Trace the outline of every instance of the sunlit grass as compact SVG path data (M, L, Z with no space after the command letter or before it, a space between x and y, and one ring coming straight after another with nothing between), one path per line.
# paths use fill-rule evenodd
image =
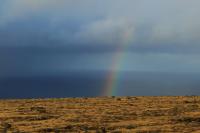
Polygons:
M148 132L152 133L167 132L180 132L184 131L187 132L200 131L200 97L196 96L174 97L169 97L110 97L88 98L69 98L51 99L7 100L0 100L0 132L18 132L22 133L33 132L61 132L59 133L68 132L92 132L96 133L109 132L117 133L124 132L131 132L144 133Z

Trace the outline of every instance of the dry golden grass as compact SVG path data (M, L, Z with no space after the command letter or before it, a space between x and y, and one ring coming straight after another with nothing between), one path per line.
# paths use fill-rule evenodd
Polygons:
M186 96L184 97L116 97L82 98L71 98L49 99L40 99L18 100L0 100L0 132L20 133L39 132L43 133L48 132L56 133L81 132L86 132L102 133L106 132L119 133L123 132L132 133L149 133L172 132L189 132L200 133L200 97L196 96Z

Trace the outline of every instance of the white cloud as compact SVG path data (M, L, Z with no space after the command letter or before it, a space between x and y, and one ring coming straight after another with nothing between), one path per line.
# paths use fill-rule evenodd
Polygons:
M92 0L88 0L84 1L80 0L58 0L60 1L54 0L8 0L10 1L6 1L3 3L0 15L0 24L4 24L18 20L23 18L28 17L32 15L40 16L41 15L53 17L52 19L60 17L75 16L80 14L83 15L94 14L98 14L98 11L93 11L96 9L100 10L97 4L101 4L100 2L96 2Z
M0 15L1 22L0 24L6 24L6 23L14 21L23 17L27 17L29 15L34 13L39 12L45 8L50 8L57 2L53 0L48 0L48 3L47 0L39 1L41 0L11 0L9 1L5 1L5 2L2 7L2 13Z
M125 19L123 18L120 19L115 19L117 20L112 19L108 19L97 21L94 22L86 26L82 27L81 32L80 32L76 34L76 38L80 39L85 42L88 43L108 44L124 44L133 42L135 29L133 22Z

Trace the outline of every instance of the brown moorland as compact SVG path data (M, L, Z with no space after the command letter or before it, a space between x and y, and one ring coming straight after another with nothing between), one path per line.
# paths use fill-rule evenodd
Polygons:
M57 133L79 132L88 133L92 132L97 133L107 133L105 132L118 133L124 132L131 133L149 133L172 132L189 132L200 133L200 96L178 96L174 97L166 96L162 97L108 97L86 98L70 98L48 99L32 99L10 100L0 100L0 132L4 133L8 132L9 133L44 133L48 132Z

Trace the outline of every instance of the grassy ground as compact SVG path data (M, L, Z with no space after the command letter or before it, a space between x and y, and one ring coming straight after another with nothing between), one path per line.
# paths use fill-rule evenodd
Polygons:
M0 132L20 133L37 132L45 133L46 132L60 133L77 132L86 132L102 133L106 132L119 133L123 132L132 133L148 133L171 132L189 132L200 133L200 97L196 96L186 96L184 97L113 97L91 98L73 98L51 99L40 99L18 100L0 100Z

